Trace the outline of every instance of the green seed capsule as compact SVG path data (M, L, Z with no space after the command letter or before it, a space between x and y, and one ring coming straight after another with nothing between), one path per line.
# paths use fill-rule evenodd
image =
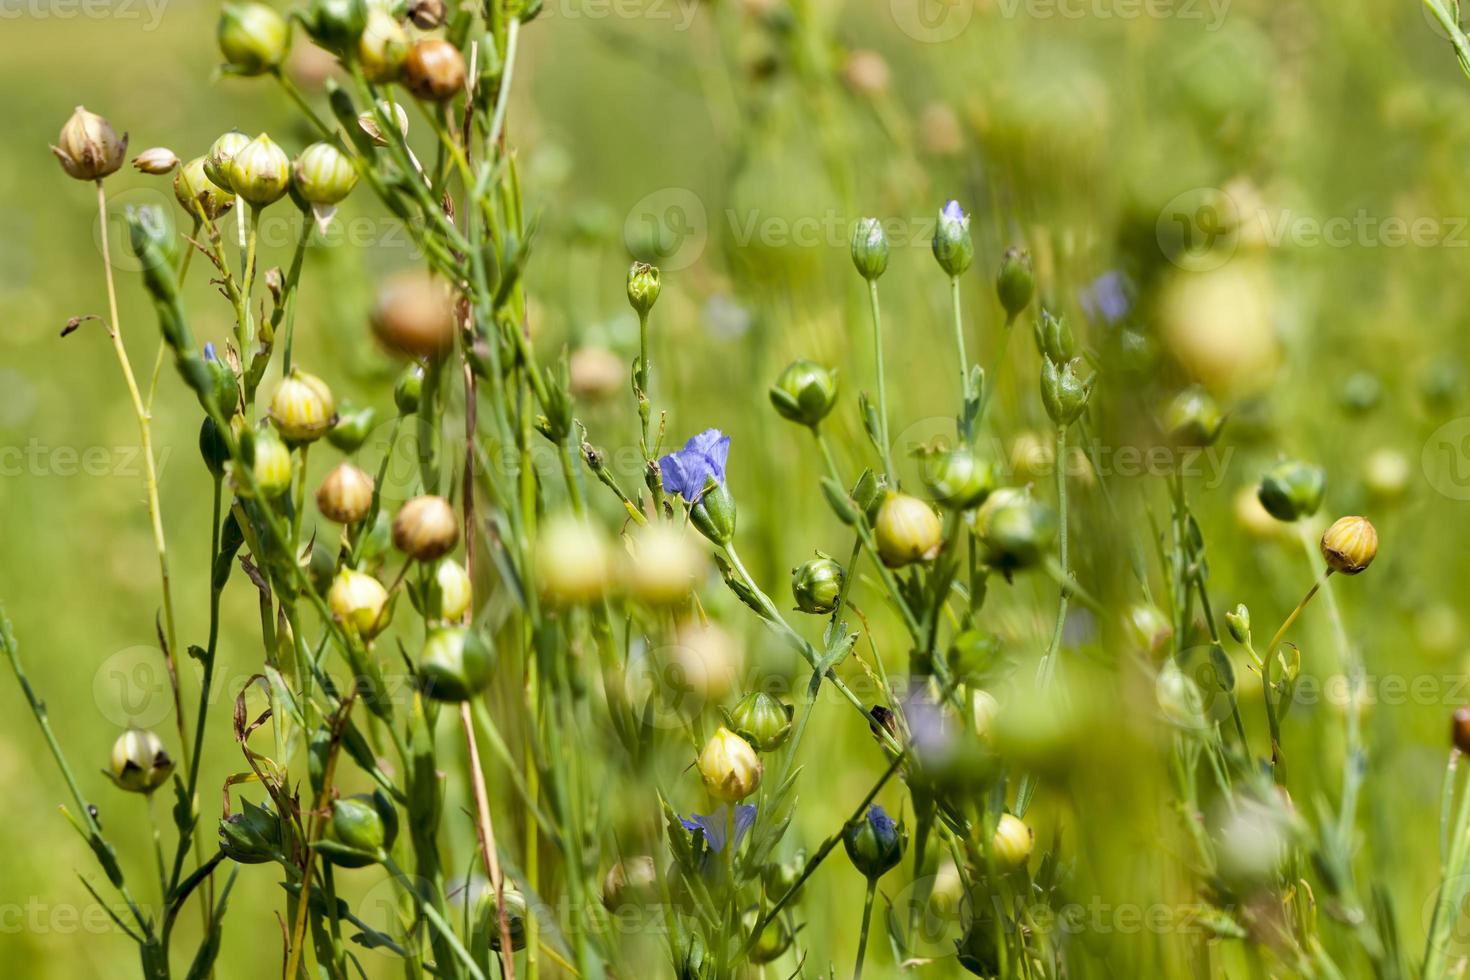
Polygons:
M216 477L222 476L230 456L229 447L212 417L205 416L199 435L199 451L209 472Z
M353 453L360 449L372 432L377 416L376 410L369 406L361 409L344 405L338 410L336 422L326 433L327 440L335 447L345 453Z
M976 529L983 544L986 563L1007 573L1037 564L1055 536L1056 518L1051 508L1032 498L1028 492L1013 488L1002 488L994 492L976 514Z
M290 182L290 162L285 152L267 135L263 133L230 157L228 168L229 185L238 196L257 208L269 206L285 195Z
M1212 445L1218 437L1224 422L1224 417L1214 399L1199 386L1192 386L1177 394L1163 413L1163 426L1172 441L1179 446L1200 447Z
M367 23L358 43L358 60L367 79L376 84L387 84L398 80L413 43L407 32L396 18L382 10L375 8L369 12Z
M130 729L116 740L112 749L110 775L117 786L129 792L150 794L167 782L174 768L174 762L166 751L160 738L150 730Z
M411 364L399 377L394 388L394 397L395 405L401 415L406 416L416 412L419 404L424 376L424 368L418 364Z
M477 632L463 627L441 627L431 631L426 641L419 666L419 686L425 695L435 700L455 703L469 700L487 687L492 677L494 654Z
M251 143L250 138L238 130L233 130L220 136L214 143L204 159L205 172L210 182L230 194L235 193L230 174L230 164L235 155Z
M997 278L996 287L999 300L1008 317L1015 318L1029 306L1034 294L1035 284L1029 253L1013 246L1005 251Z
M881 277L887 268L890 252L889 245L881 221L876 218L869 217L859 220L854 228L851 243L851 256L857 270L862 277L871 282Z
M641 316L647 316L657 301L661 291L661 280L660 271L657 267L641 262L634 262L629 270L627 280L627 295L630 306Z
M252 471L255 482L261 493L268 497L276 497L290 489L293 465L290 450L273 431L266 429L254 433L253 442L254 446Z
M256 806L247 800L243 812L231 815L221 820L218 827L219 846L226 856L240 864L259 864L284 859L281 849L281 832L279 819L269 807Z
M1325 490L1325 473L1321 468L1298 461L1283 461L1263 476L1256 494L1265 510L1279 521L1292 522L1311 516L1319 509Z
M737 734L760 752L773 752L786 743L792 731L793 708L762 692L754 692L742 698L731 711L730 719Z
M325 828L325 839L360 853L347 854L335 849L326 853L329 860L337 866L347 868L361 868L376 863L378 853L392 848L398 829L397 813L389 799L380 790L370 794L362 794L341 798L333 804L331 817Z
M701 534L716 544L728 544L733 538L736 525L736 508L734 499L726 485L717 481L711 476L707 481L704 491L690 510L690 520Z
M798 608L803 612L818 615L825 615L835 610L843 586L845 575L843 568L837 561L825 556L820 556L805 563L793 571L792 590Z
M368 9L364 0L313 0L301 18L307 32L319 45L342 56L355 50L368 22Z
M288 21L272 8L261 3L231 4L224 5L217 25L217 37L220 49L225 57L228 71L239 75L256 76L276 69L283 63L290 48L291 27Z
M831 411L836 404L838 387L836 372L809 360L802 359L793 362L784 369L769 393L770 400L779 414L789 421L815 428Z
M183 165L175 176L173 183L175 195L181 207L192 217L197 218L202 210L204 219L213 221L233 207L234 200L230 192L210 179L206 169L207 157L198 157ZM222 406L227 412L229 407Z
M330 390L323 380L293 367L291 372L278 386L271 401L270 418L284 440L295 443L309 443L324 436L336 421L334 400Z
M936 502L955 510L966 510L980 505L996 487L995 469L989 461L978 456L966 447L924 456L922 462L922 475L924 483Z
M335 206L349 195L358 181L358 174L350 158L332 143L318 142L306 148L296 159L293 169L294 184L302 199L313 205L325 207Z

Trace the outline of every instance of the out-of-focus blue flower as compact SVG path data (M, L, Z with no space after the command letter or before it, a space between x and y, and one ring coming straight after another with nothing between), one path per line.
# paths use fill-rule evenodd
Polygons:
M665 489L678 494L691 504L698 499L710 477L720 484L725 483L725 472L731 438L717 429L709 429L689 439L683 449L660 458L659 465Z
M711 852L718 853L724 849L727 830L727 808L722 806L710 815L691 814L688 818L680 818L681 824L690 832L703 831L705 842ZM740 804L735 806L734 827L734 843L737 848L755 821L756 809L754 805Z
M747 334L753 325L754 317L751 311L726 293L716 293L706 301L703 312L706 327L713 336L722 340L735 340Z
M213 342L208 342L204 345L203 352L204 358L209 361L218 361L216 349Z
M1079 301L1091 319L1101 320L1110 325L1115 323L1127 316L1133 305L1131 283L1121 271L1112 270L1099 277L1079 292Z

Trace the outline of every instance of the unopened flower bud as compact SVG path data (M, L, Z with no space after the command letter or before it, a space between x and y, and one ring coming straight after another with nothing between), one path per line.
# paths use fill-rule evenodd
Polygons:
M490 648L476 631L458 626L436 628L429 633L419 665L419 685L424 694L437 701L460 702L469 700L487 687L492 677L494 657Z
M282 852L280 823L276 815L269 807L256 806L247 800L243 812L230 815L219 822L218 831L220 851L238 864L260 864L275 860L285 860Z
M379 126L377 116L373 111L363 111L358 118L358 125L369 137L376 146L385 147L390 144ZM406 109L399 103L384 100L377 103L379 109L396 124L401 134L406 136L409 128L409 119Z
M1043 309L1040 318L1035 325L1035 340L1038 351L1045 360L1061 364L1071 360L1076 354L1076 343L1075 338L1064 316L1055 316L1048 310Z
M465 88L466 66L461 51L451 43L439 38L422 38L414 45L403 64L403 85L416 96L425 100L441 102L451 100Z
M1013 871L1022 868L1028 863L1034 844L1034 833L1023 821L1011 814L1007 813L1001 815L991 842L991 855L997 866L1004 871Z
M1235 609L1226 613L1227 628L1232 637L1239 643L1247 643L1251 635L1251 622L1249 609L1243 604L1238 604Z
M201 425L198 443L201 457L210 473L217 477L222 476L230 457L229 447L212 417L206 416Z
M555 606L568 606L589 603L601 598L606 593L610 577L611 559L608 546L600 529L589 522L570 516L561 516L549 520L541 529L536 549L536 573L540 594Z
M1173 635L1173 627L1164 613L1155 604L1144 602L1137 602L1128 607L1125 613L1124 624L1127 634L1139 651L1155 657L1163 653Z
M428 31L433 30L445 23L447 14L444 0L410 0L408 11L409 19L421 30Z
M449 289L445 283L422 272L408 272L393 276L379 290L371 320L375 335L389 348L412 357L436 359L453 347L455 332L454 307Z
M986 563L1007 573L1036 564L1052 541L1056 528L1056 516L1050 507L1032 498L1028 491L1014 488L1002 488L993 493L976 515L976 530L982 542Z
M336 523L347 525L356 524L365 518L371 509L374 493L374 480L370 475L349 462L342 462L327 475L316 492L317 505L323 515Z
M915 497L900 493L892 493L885 499L878 513L875 529L879 554L885 565L894 568L920 561L928 561L937 556L942 540L942 527L939 519L929 505Z
M748 742L726 728L720 727L705 746L698 759L698 767L707 790L714 798L729 803L734 803L751 795L759 786L764 770L758 755Z
M792 576L792 589L797 608L803 612L818 615L825 615L835 610L841 593L845 577L844 569L838 562L829 557L819 555L794 570Z
M286 153L267 134L263 133L230 157L228 169L230 187L240 197L257 208L269 206L286 194L290 181L290 161Z
M168 781L174 767L174 762L165 749L162 740L150 730L130 729L116 739L112 749L110 775L116 785L129 792L150 794Z
M88 181L99 180L117 171L125 161L128 138L126 133L120 139L110 123L103 117L78 106L61 130L57 144L50 147L66 173L75 179Z
M300 443L312 442L324 436L335 422L335 404L332 393L323 380L293 367L290 374L280 382L274 393L270 407L270 418L282 437L289 442Z
M940 212L932 242L933 255L941 267L951 278L957 278L968 268L973 258L973 244L970 231L970 219L961 208L957 201L951 200Z
M733 538L736 527L736 508L734 499L726 484L710 476L700 496L690 509L690 522L707 538L717 544L728 544Z
M426 618L437 621L454 622L461 621L469 611L473 601L473 584L468 572L457 562L449 558L439 560L435 568L432 586L428 597L429 601L421 611Z
M899 864L902 858L907 836L879 805L873 803L864 816L844 827L843 841L848 857L856 869L870 880L875 880Z
M381 632L391 621L391 608L388 604L388 592L374 576L345 567L337 575L328 592L328 605L334 618L365 640L370 640Z
M185 164L175 176L173 184L175 195L181 206L189 215L197 220L201 211L205 219L215 220L233 206L234 200L230 192L210 179L206 171L206 157L199 157Z
M345 453L355 453L365 442L372 433L377 417L377 411L370 406L359 409L345 404L338 409L335 422L326 434L328 441L336 448Z
M243 149L251 143L250 138L238 130L233 130L219 136L204 159L205 172L211 182L228 193L235 194L230 171L231 160Z
M1321 504L1325 488L1325 473L1321 468L1297 461L1287 461L1279 464L1263 476L1256 494L1265 510L1279 521L1291 522L1314 515Z
M326 207L335 206L349 195L358 181L358 174L350 158L331 142L317 142L303 150L294 163L293 176L297 193L309 204Z
M633 262L628 272L626 288L629 305L642 317L646 317L658 300L661 289L661 274L657 267L641 262Z
M1365 570L1376 557L1378 546L1378 536L1375 528L1367 519L1360 516L1348 516L1337 519L1323 534L1320 544L1321 553L1330 570L1347 575L1355 575Z
M678 525L659 522L636 531L632 538L630 554L625 575L628 591L639 600L654 606L674 605L687 600L706 567L705 553L688 532Z
M217 26L217 38L220 49L226 59L228 71L238 75L255 76L277 69L284 61L290 49L291 30L290 23L274 9L262 3L228 4L223 7Z
M368 80L376 84L385 84L397 81L401 75L413 43L407 32L396 18L382 10L374 8L369 14L366 26L359 39L357 48L359 64Z
M341 847L359 853L351 854L335 848L325 853L329 860L338 867L357 868L376 863L379 852L391 850L399 828L397 814L389 799L380 790L372 794L360 794L339 799L333 803L330 819L325 826L325 838Z
M407 416L417 411L421 394L424 370L420 364L412 364L399 376L394 388L394 396L395 406L401 415Z
M255 484L266 497L274 498L290 489L292 476L292 459L290 450L273 430L265 429L253 433L254 444L252 474Z
M458 542L460 533L459 521L451 505L440 496L424 495L412 499L403 505L394 519L392 532L394 546L415 560L427 562L440 558L452 551Z
M736 733L758 751L768 753L779 749L788 739L792 730L793 708L762 692L754 692L742 698L730 712L730 719Z
M1212 445L1218 437L1224 422L1224 417L1215 401L1202 387L1191 386L1174 397L1163 413L1163 427L1172 442L1179 446L1192 447L1202 447Z
M863 278L871 282L882 276L888 265L890 249L881 221L877 218L870 217L859 220L855 226L851 241L851 254L856 269Z
M970 448L962 448L924 455L921 462L923 482L935 501L946 507L958 510L966 510L980 505L995 490L995 470L989 461L977 455Z
M1030 303L1034 294L1035 284L1029 253L1013 246L1005 251L997 277L996 287L999 300L1008 317L1013 319L1023 312Z
M784 369L774 385L769 390L769 397L777 412L787 420L814 428L828 415L836 404L838 387L836 372L809 360L801 359L793 362Z
M313 0L307 10L299 16L306 30L319 45L339 55L345 55L355 50L359 40L367 25L368 11L365 0Z
M142 173L150 175L161 176L171 173L179 166L180 160L171 150L165 147L155 147L144 151L133 159L132 163L135 169Z

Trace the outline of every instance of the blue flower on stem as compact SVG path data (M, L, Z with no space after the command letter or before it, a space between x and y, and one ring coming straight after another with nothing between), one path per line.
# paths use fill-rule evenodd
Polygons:
M712 853L720 853L724 848L727 829L727 808L723 806L710 815L691 814L688 818L680 818L681 824L690 832L702 831L706 845ZM734 828L734 842L736 849L755 821L756 809L754 805L740 804L735 807Z
M663 457L658 461L665 489L678 494L691 504L699 499L709 478L723 485L731 438L713 427L689 439L683 449Z
M204 346L203 351L203 356L206 361L218 361L215 345L211 342L207 342Z
M1114 270L1103 274L1079 292L1079 300L1084 309L1093 320L1101 320L1109 325L1115 324L1129 314L1132 308L1132 285L1122 271Z

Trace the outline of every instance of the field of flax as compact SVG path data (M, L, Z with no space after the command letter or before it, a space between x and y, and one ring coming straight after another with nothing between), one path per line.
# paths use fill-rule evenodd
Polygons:
M7 106L0 156L0 705L1 945L7 976L249 978L1382 977L1463 977L1470 954L1470 710L1462 535L1470 499L1470 399L1462 276L1470 255L1470 50L1454 0L878 0L312 0L301 5L166 0L0 0L0 78Z

